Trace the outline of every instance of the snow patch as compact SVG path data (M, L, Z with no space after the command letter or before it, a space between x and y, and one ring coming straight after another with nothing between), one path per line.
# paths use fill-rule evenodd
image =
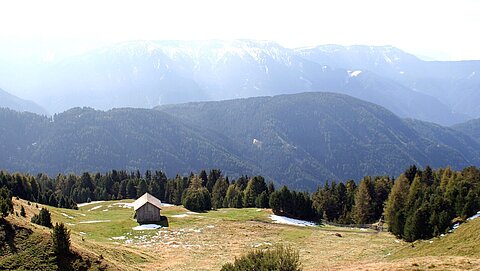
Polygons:
M68 218L73 219L74 219L74 217L69 215L65 213L61 213L62 215Z
M138 226L131 228L134 230L152 230L162 228L162 226L161 225L153 224L145 224L143 225Z
M88 210L88 211L92 211L98 209L102 207L102 205L98 205L100 206L96 206Z
M474 215L468 218L467 217L467 221L473 220L480 217L480 211L478 211L477 214Z
M260 148L261 146L262 148L263 142L259 140L254 138L252 144Z
M106 222L111 222L111 220L91 220L89 221L82 221L78 223L83 224L99 223Z
M120 202L122 203L113 203L113 205L118 205L118 207L125 208L131 208L135 207L133 205L133 203L126 203Z
M172 217L181 218L187 217L190 215L186 214L180 214L178 215L172 215Z
M274 215L270 215L270 217L274 222L275 223L290 225L301 226L303 227L308 226L312 227L317 226L317 224L313 222L302 220L290 218L282 216Z
M161 206L166 207L172 207L176 205L173 204L165 203L161 203Z
M348 71L348 72L351 78L352 77L356 77L362 73L362 72L361 70L357 70L355 71Z
M106 201L90 201L92 202L82 203L77 204L77 207L81 207L89 205L94 204L105 202Z
M115 236L117 237L113 237L110 239L117 240L125 240L126 238L126 236Z

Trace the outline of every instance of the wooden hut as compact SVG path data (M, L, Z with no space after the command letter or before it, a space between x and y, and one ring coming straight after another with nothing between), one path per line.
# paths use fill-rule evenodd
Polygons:
M143 223L147 223L160 222L161 220L160 209L161 211L161 201L153 196L147 193L145 193L133 203L136 218L138 223L142 224Z

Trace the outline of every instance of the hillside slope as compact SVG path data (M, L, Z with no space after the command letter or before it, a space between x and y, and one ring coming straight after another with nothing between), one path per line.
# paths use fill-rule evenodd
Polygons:
M470 165L479 165L479 144L467 136L452 129L419 121L405 121L380 106L340 94L326 93L303 93L289 95L163 106L156 110L142 109L117 109L106 111L98 111L87 108L75 108L50 118L7 110L0 110L0 165L4 169L34 173L45 172L53 176L60 172L107 171L112 169L141 170L164 170L171 177L178 173L187 174L204 169L218 168L231 177L260 174L281 184L287 184L291 187L311 190L328 180L359 179L366 175L398 175L402 169L412 164L423 166L463 168Z
M16 111L23 112L25 111L34 113L42 115L47 115L47 114L46 110L37 104L31 101L22 99L15 96L7 92L2 89L0 89L0 108L4 107L5 108L9 108Z
M198 101L217 100L297 93L307 91L327 91L347 94L382 106L402 117L409 117L449 125L467 120L466 116L454 112L445 102L426 92L416 91L414 83L399 81L385 73L377 73L384 70L382 66L369 71L370 66L359 71L353 65L336 65L344 59L339 55L332 55L333 61L326 64L302 51L285 48L273 42L245 40L224 41L211 40L207 41L137 41L125 42L75 55L52 63L34 66L34 70L28 73L24 69L16 73L20 78L0 74L0 80L11 81L10 84L29 93L29 97L42 104L52 112L61 112L73 107L86 106L104 110L120 107L134 107L151 108L158 105ZM368 52L361 51L361 59L372 57Z
M450 165L458 167L479 163L479 145L471 139L456 131L427 123L404 121L382 107L343 95L330 93L302 93L304 94L286 95L215 102L193 103L179 105L163 106L157 108L194 125L217 131L232 139L244 156L254 159L264 172L282 182L295 186L312 186L316 183L331 179L359 178L371 174L399 174L398 169L413 164L424 166L428 164L434 167Z
M27 205L26 201L18 200L14 200L14 208L18 215L22 204L27 212L27 217L15 216L12 214L4 220L0 220L0 270L36 270L40 271L47 270L75 271L100 270L118 270L118 269L105 263L102 259L94 256L87 250L78 246L71 247L72 253L69 255L56 256L54 252L51 240L51 230L45 227L34 224L29 222L33 214L39 210L33 205ZM76 239L76 236L72 236L71 239Z
M45 172L53 176L60 172L106 171L113 169L139 170L156 169L164 169L170 177L178 173L185 174L205 168L218 167L228 174L243 172L258 173L256 167L237 157L237 150L229 148L229 139L210 132L187 126L169 115L159 111L143 109L117 109L109 111L98 111L88 108L75 108L50 118L0 109L0 131L6 131L0 134L2 154L0 156L0 167L13 171L20 171L33 173Z
M297 54L316 63L333 67L354 70L368 70L382 77L391 79L412 90L423 93L436 98L449 107L456 119L453 123L457 123L462 119L480 117L480 107L478 103L480 99L478 89L480 85L480 61L424 61L395 47L389 46L377 46L355 45L351 46L329 45L322 45L314 47L296 49ZM444 122L438 123L449 124Z
M453 129L460 131L464 133L474 139L480 142L480 118L472 120L452 126Z

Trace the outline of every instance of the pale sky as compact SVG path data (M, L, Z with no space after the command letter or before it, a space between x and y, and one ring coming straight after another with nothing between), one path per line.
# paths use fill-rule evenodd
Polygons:
M247 0L238 1L220 0L121 1L117 0L75 1L6 1L0 0L0 43L10 43L18 41L27 41L34 46L60 44L65 41L66 46L76 45L72 50L86 50L93 46L129 40L195 40L218 39L222 40L243 39L273 40L287 47L298 47L325 44L341 44L392 45L411 53L447 60L480 59L480 15L480 1L474 0L414 0L343 0L315 1L297 0L293 1Z

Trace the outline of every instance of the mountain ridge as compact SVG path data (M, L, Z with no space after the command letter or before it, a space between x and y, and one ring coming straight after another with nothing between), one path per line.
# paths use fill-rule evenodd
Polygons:
M48 115L47 111L39 105L31 101L19 98L20 97L15 96L0 88L0 108L3 107L9 108L18 111L23 112L25 111L35 113L42 115Z
M308 56L303 50L286 48L274 42L245 40L223 41L134 41L119 43L111 46L93 50L49 64L34 78L27 78L28 85L21 88L37 94L36 100L54 112L59 112L77 106L87 106L104 110L120 107L134 107L151 108L158 105L196 101L219 100L270 95L289 94L307 91L326 91L344 93L381 105L401 116L420 119L448 125L465 121L470 117L462 113L462 110L453 110L454 103L438 99L434 91L418 91L417 85L425 84L422 78L402 81L385 73L384 69L357 68L352 64L323 63L319 60ZM378 47L373 54L362 56L361 60L370 61L369 58L385 58L382 47ZM404 52L390 46L389 50L393 52L388 58L393 64L397 55ZM464 89L471 89L471 93L475 96L475 87L465 83ZM469 105L466 110L475 110L475 105ZM415 65L424 63L415 58ZM454 77L452 82L463 79ZM352 73L358 70L363 72L358 74ZM335 58L342 59L334 55L327 57Z

